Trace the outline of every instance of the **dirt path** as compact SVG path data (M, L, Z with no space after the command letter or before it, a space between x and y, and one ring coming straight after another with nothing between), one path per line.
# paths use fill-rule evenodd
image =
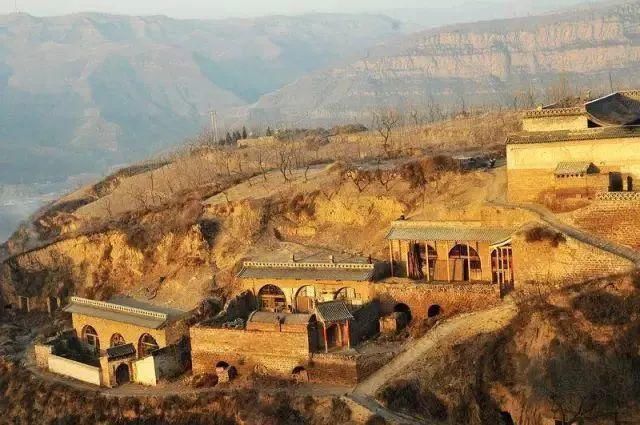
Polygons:
M443 345L447 345L451 343L458 343L476 335L483 333L493 332L506 326L517 313L517 308L513 300L507 299L500 306L491 309L478 312L463 314L442 322L437 325L424 336L414 342L403 352L364 381L357 385L353 392L354 396L372 398L380 388L403 372L410 368L416 361L436 351L440 351Z

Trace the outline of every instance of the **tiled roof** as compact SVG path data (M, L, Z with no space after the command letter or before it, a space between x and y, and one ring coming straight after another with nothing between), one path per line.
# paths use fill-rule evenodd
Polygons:
M375 274L375 266L371 264L321 263L298 263L294 262L286 263L245 262L241 271L239 272L238 277L243 278L268 279L318 280L340 281L368 281L372 280Z
M390 240L442 241L480 241L494 243L500 243L510 238L513 233L513 229L483 227L445 226L435 225L432 223L426 223L406 221L395 221L392 226L386 237Z
M640 102L637 98L637 92L619 92L610 94L585 104L586 110L591 120L601 126L615 126L636 124L640 119Z
M333 322L349 320L353 320L354 318L347 306L343 301L335 300L337 301L333 301L316 304L316 311L319 318L322 322Z
M592 166L592 162L560 162L554 172L555 176L572 175L576 175L587 174Z
M112 347L106 349L106 352L109 359L113 359L117 358L126 357L135 354L136 352L134 345L131 343Z
M550 107L526 111L524 113L524 118L539 118L543 117L564 116L577 116L585 114L586 111L584 107L580 106L575 107L566 107L562 108Z
M162 327L170 321L176 320L187 313L178 314L179 310L171 310L158 307L151 311L147 303L125 303L123 298L112 299L113 302L104 302L75 297L71 297L70 303L64 309L66 312L105 319L117 322L132 324L138 326L153 329L158 329Z
M640 126L625 126L623 127L617 127L595 128L583 130L572 131L564 130L560 131L538 132L522 132L517 134L511 135L507 138L507 144L527 144L550 143L568 141L597 140L602 139L602 140L618 138L631 138L640 137Z

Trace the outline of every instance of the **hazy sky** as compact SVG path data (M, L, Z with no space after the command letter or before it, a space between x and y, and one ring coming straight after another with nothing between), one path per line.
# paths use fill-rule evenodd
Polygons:
M59 15L83 11L97 11L117 14L146 15L161 14L181 18L213 18L233 16L257 16L273 14L297 14L318 11L334 11L349 12L374 11L395 8L451 7L462 3L464 0L449 0L445 2L441 0L0 0L0 14L11 13L16 10L38 16ZM510 0L488 0L503 3ZM519 0L524 3L530 0Z

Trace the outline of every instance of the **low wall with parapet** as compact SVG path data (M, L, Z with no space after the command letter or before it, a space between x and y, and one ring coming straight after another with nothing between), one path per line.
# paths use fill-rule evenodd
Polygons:
M48 358L48 368L51 372L66 376L85 382L99 386L101 385L101 371L99 367L92 366L68 359L51 354Z

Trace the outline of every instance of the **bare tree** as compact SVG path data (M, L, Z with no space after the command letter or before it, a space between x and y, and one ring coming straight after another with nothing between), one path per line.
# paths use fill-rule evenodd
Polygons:
M374 127L383 139L382 144L383 151L384 151L387 158L391 158L393 152L392 137L393 131L401 124L401 116L394 110L388 110L378 113L374 113Z

